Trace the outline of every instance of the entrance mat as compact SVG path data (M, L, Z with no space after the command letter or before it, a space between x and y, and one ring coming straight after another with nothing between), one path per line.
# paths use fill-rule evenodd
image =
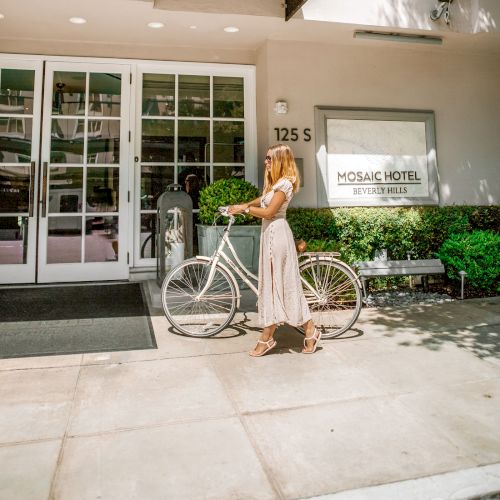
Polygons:
M157 347L149 314L142 287L140 283L122 283L115 284L52 286L0 289L0 359L22 357L85 353L109 351L153 349Z

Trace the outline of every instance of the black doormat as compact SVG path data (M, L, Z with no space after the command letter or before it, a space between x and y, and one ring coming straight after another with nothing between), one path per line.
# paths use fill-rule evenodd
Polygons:
M0 359L7 358L99 352L108 351L153 349L157 347L149 314L141 284L137 283L57 286L0 289Z

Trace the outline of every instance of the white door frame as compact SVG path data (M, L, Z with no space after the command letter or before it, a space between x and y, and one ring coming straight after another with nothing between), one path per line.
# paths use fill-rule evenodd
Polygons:
M35 70L32 127L31 158L31 164L16 164L16 166L30 167L31 173L31 195L30 200L31 210L29 214L21 213L2 213L1 216L10 216L15 217L28 216L28 242L26 264L0 264L0 283L16 284L21 283L34 283L36 279L37 222L38 210L38 192L40 165L39 158L41 115L43 64L42 59L19 59L5 58L1 56L0 61L0 68L10 69ZM7 118L10 114L1 114L0 118Z
M65 62L47 61L45 69L45 91L43 107L44 117L42 135L42 150L41 157L42 171L40 205L38 275L38 282L68 282L128 279L129 273L128 255L129 197L130 145L129 141L130 121L129 105L130 101L130 79L131 69L129 64L118 64L87 62ZM55 263L47 264L48 223L49 217L47 194L49 183L45 178L45 173L50 171L50 153L51 141L53 76L55 71L63 71L86 72L86 91L85 116L78 117L85 120L85 138L88 132L89 73L118 73L122 74L121 85L120 153L119 207L118 212L105 214L119 216L118 251L118 260L105 262L84 262L85 219L82 217L81 263ZM84 180L82 200L86 200L86 186ZM85 148L83 165L85 170L87 166L86 150ZM82 202L82 216L86 211L86 202ZM47 187L43 198L43 186ZM66 215L49 214L54 217ZM46 210L42 207L45 200ZM102 117L95 117L99 119L107 119ZM54 118L60 118L58 114Z

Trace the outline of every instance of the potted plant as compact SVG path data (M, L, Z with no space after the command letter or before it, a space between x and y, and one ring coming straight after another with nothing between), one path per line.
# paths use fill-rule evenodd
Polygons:
M197 226L199 253L206 256L212 256L223 235L224 226L228 221L227 217L222 217L218 220L217 225L213 225L215 216L219 214L218 207L247 202L257 198L260 194L256 186L243 179L231 178L227 179L221 179L206 187L200 192L199 203L199 218L200 222ZM230 240L243 264L254 273L258 272L260 241L260 219L246 215L237 215L235 223L231 229Z

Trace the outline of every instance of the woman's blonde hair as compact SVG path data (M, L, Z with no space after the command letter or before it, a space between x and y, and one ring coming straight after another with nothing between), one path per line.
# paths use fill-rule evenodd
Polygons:
M271 159L271 168L265 171L264 187L263 192L265 194L270 191L272 188L280 179L285 178L291 182L293 187L293 192L297 192L300 184L300 180L298 171L292 150L288 145L280 144L276 144L269 148Z

